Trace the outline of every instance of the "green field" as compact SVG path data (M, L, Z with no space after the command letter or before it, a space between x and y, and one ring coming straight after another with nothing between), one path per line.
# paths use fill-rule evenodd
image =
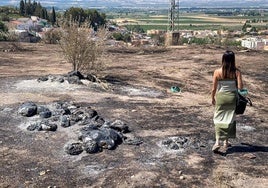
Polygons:
M207 29L214 30L222 29L223 28L227 30L240 30L246 22L257 28L261 28L263 29L268 28L268 14L260 16L218 16L213 14L195 13L182 13L176 17L175 24L175 29L184 30L203 30ZM154 13L150 15L150 13L146 12L142 12L138 13L117 14L114 13L111 20L120 25L130 26L137 25L145 30L157 29L162 30L167 30L168 26L168 15L159 14L159 15Z

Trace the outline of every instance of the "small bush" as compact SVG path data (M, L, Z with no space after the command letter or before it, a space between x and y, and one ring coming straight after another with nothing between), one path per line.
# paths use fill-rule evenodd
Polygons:
M58 44L61 38L61 31L57 29L52 29L48 31L47 31L44 36L43 41L47 44Z
M0 41L7 41L7 34L5 32L1 31L0 32Z
M1 17L1 21L4 21L9 22L10 20L9 16L6 14L2 14L0 17Z
M161 46L165 44L165 36L162 34L153 34L149 36L152 38L152 39L154 43L155 44L160 46L161 44Z
M112 34L112 38L118 41L122 41L123 39L123 35L121 33L117 32L116 32Z
M0 20L0 31L7 32L8 30L7 26L2 22Z
M103 65L104 65L102 61L100 61L102 56L104 52L104 42L108 35L105 29L99 28L97 33L91 28L86 25L79 26L79 23L72 21L71 22L62 24L62 33L60 41L60 46L63 51L63 54L66 60L73 65L73 70L82 72L86 74L95 74L103 69Z
M0 41L4 41L17 42L18 40L18 35L14 32L6 32L0 31Z
M127 33L123 34L118 32L114 32L112 35L112 38L118 41L131 42L131 38L130 34Z

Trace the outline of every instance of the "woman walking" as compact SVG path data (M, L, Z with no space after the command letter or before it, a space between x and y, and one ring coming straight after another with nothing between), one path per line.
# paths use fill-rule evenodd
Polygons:
M215 105L215 109L213 121L214 120L216 141L212 149L214 152L218 151L221 146L219 141L223 141L226 148L230 146L229 138L236 138L236 129L235 112L237 97L237 90L243 88L242 76L240 71L236 68L235 61L235 55L233 51L226 51L222 57L222 64L221 68L215 70L213 76L212 99L212 104Z

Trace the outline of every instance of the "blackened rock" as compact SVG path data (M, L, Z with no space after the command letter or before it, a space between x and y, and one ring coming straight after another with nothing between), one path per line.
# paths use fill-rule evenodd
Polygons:
M70 109L63 107L62 110L63 110L62 113L63 111L62 115L70 115L71 113Z
M40 112L39 115L41 118L50 118L52 116L52 112L50 111L42 111L44 112Z
M180 145L184 145L188 140L186 137L177 137L174 139L174 143L175 142Z
M116 131L112 129L103 128L99 129L108 137L112 139L117 145L122 143L122 136Z
M67 106L66 108L68 108L70 111L71 114L73 114L74 112L77 111L80 107L75 105L69 105L69 106ZM64 108L65 108L65 107Z
M18 113L24 116L29 117L36 115L37 111L37 105L35 103L31 102L25 102L27 103L23 103L20 107L19 106Z
M93 117L91 120L91 124L96 125L94 126L101 127L105 122L105 120L101 117L97 115L98 116Z
M87 136L84 140L83 144L84 148L84 150L88 153L92 153L90 154L95 153L102 151L100 150L102 149L98 146L97 142L88 137Z
M99 147L105 149L114 149L117 145L122 143L122 139L120 135L114 130L109 128L95 129L89 127L81 129L79 139L83 141L83 143L85 143L89 140L92 140L96 142L98 146Z
M75 76L79 78L79 80L84 79L84 76L80 73L82 72L76 71L72 71L68 73L68 77L74 77Z
M170 149L175 150L179 150L180 148L177 144L173 142L173 144L172 142L169 146Z
M173 140L171 139L165 139L167 140L163 140L162 143L164 145L169 146L172 142L173 144Z
M83 148L82 143L70 143L72 144L68 144L65 146L65 150L68 154L73 155L78 155L82 153L83 152Z
M88 114L87 113L85 109L79 108L75 110L74 109L71 116L71 120L75 122L77 122L88 119L90 115Z
M126 137L123 142L124 144L131 145L136 145L137 146L143 143L143 140L140 138L133 136L129 137Z
M54 103L55 108L57 109L61 109L63 106L64 102L62 101L58 101Z
M116 120L112 123L111 124L110 128L111 128L120 132L124 133L128 133L130 132L129 128L123 121L119 120Z
M49 110L47 107L43 106L37 106L37 114L39 114L41 112Z
M33 122L35 123L31 123L27 128L28 131L36 131L34 130L41 131L42 130L42 126L40 122Z
M50 124L42 124L42 130L47 131L56 131L57 129L57 125L56 124L52 124L48 123Z
M99 117L96 111L90 108L86 108L85 110L84 108L84 112L83 114L79 114L77 118L78 121L79 119L79 125L89 125L98 126L98 127L102 126L105 121L104 120L104 119Z
M72 84L76 84L81 85L83 84L79 78L78 76L71 76L73 77L68 77L67 79L68 83Z
M88 118L81 120L79 123L79 125L84 126L84 125L89 126L89 125L94 127L98 127L96 125L92 124L92 120L89 118Z
M76 123L77 122L81 121L83 118L83 114L71 114L70 119L71 121Z
M53 111L53 115L57 116L62 115L70 115L71 113L69 109L67 108L59 108L61 109L57 109Z
M65 115L63 115L62 117L61 115L60 125L63 127L70 127L71 125L69 116Z
M63 83L65 81L63 77L59 77L54 81L61 83Z
M39 78L38 77L37 81L40 82L48 81L50 79L46 76L44 76Z
M92 118L98 115L97 111L93 109L89 108L86 109L86 113L90 119L91 118Z
M49 125L50 127L50 131L56 131L57 129L57 125L55 124L51 124Z
M63 76L51 76L51 80L50 78L51 82L56 82L63 83L65 80Z
M94 130L98 130L99 129L95 126L90 126L89 124L89 126L81 128L79 133L78 138L79 140L83 140L87 137L91 135L91 133L90 132Z
M50 124L48 120L42 120L40 123L42 129L40 131L42 130L47 131L49 131L51 127L50 128Z
M103 139L105 139L105 135L99 130L93 130L87 133L88 138L89 136L92 140L96 140L94 141L98 142Z
M96 76L92 75L93 74L90 74L86 75L85 79L86 79L92 82L96 82L97 81Z
M69 110L68 107L64 102L60 101L57 101L59 102L54 103L52 108L54 108L53 112L53 116L69 115L71 114L70 108Z
M99 147L104 148L102 149L107 149L111 150L115 148L116 146L115 142L113 141L115 140L110 139L106 139L104 140L100 140L98 143Z
M40 117L43 118L48 118L52 116L52 112L46 107L42 106L38 106L37 109L37 115L38 113Z
M72 113L74 115L80 115L86 113L82 110L84 109L78 108L77 108L73 110Z

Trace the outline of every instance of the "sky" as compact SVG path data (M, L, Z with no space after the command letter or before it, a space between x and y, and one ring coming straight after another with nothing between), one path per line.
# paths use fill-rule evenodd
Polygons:
M88 6L86 7L95 6L106 6L121 7L119 6L128 7L134 7L140 5L141 7L143 6L147 7L146 6L150 7L152 5L169 5L170 0L36 0L36 2L40 2L42 6L57 6L60 8L66 6L75 6L79 7ZM202 6L200 7L217 6L224 6L228 7L235 6L259 6L261 7L266 6L268 9L268 0L179 0L179 2L181 6L189 7ZM19 4L20 0L0 0L0 6L6 5L10 5L19 6ZM31 0L32 2L35 0Z
M36 0L36 2L40 2L42 6L85 6L90 6L95 5L100 6L104 5L111 6L126 6L130 5L130 7L131 7L136 4L158 4L160 3L169 4L169 0ZM0 6L3 5L10 5L19 6L19 4L20 0L0 0ZM35 0L31 0L32 3ZM25 0L27 1L29 0Z

